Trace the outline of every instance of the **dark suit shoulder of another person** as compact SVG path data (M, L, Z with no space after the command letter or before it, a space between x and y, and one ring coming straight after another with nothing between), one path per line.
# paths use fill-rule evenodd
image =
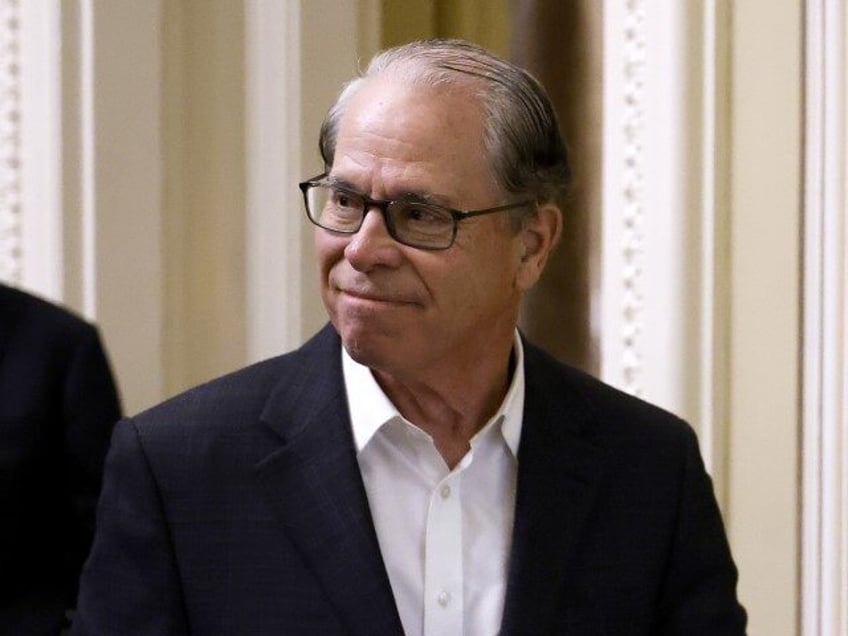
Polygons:
M102 467L113 426L122 413L117 389L97 328L69 311L23 291L0 284L0 474L0 499L4 507L4 523L0 525L0 633L52 634L75 599L78 576L93 536L95 503L100 489Z

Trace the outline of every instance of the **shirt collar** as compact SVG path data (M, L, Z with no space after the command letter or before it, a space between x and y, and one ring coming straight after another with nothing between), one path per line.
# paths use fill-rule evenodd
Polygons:
M355 444L357 453L361 452L372 438L383 425L395 418L402 418L398 410L386 395L374 378L369 368L354 361L342 346L342 367ZM510 385L501 405L490 421L502 417L501 434L514 456L517 457L523 417L525 382L523 358L523 346L517 329L514 338L513 351L515 362Z

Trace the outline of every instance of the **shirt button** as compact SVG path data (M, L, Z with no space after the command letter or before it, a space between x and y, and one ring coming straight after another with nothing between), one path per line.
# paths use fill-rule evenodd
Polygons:
M440 606L445 607L449 604L450 600L450 594L446 591L442 591L438 594L437 601Z
M440 494L443 499L447 499L450 495L451 493L451 489L449 485L443 485L440 490Z

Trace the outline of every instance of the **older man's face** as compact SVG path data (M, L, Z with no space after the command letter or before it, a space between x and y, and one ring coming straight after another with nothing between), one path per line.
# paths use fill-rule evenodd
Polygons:
M331 319L353 359L385 373L414 379L463 369L472 374L481 357L509 349L521 294L522 240L508 229L506 214L484 216L461 222L454 245L445 251L426 251L400 244L389 236L381 212L372 208L356 235L339 235L316 228L316 244L320 265L323 299ZM440 204L459 209L485 208L508 202L493 176L483 153L479 107L468 95L407 86L387 80L371 80L352 100L340 124L331 177L375 199L392 199L411 194L424 195Z

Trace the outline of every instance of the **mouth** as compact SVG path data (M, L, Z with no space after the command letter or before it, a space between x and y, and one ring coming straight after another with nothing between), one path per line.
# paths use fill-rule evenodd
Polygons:
M345 296L357 302L368 304L378 304L400 306L405 306L420 305L417 302L403 298L378 293L337 288L336 293L340 295Z

